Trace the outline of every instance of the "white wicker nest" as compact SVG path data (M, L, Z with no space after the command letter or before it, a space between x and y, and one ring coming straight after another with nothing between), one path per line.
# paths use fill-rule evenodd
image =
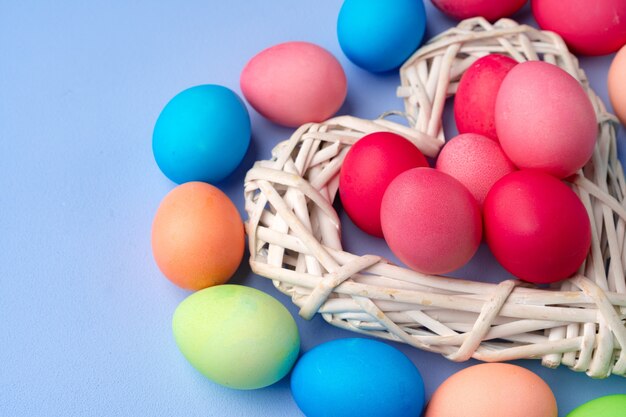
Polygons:
M437 352L454 361L463 361L472 357L482 361L503 361L524 358L541 358L544 366L553 367L563 364L597 378L626 374L626 284L624 270L626 263L626 211L623 204L626 188L622 167L617 157L614 119L589 87L585 74L557 35L503 19L493 25L481 18L467 20L433 39L410 58L401 69L402 84L397 94L404 98L409 127L381 119L370 121L344 116L300 127L291 137L274 148L271 160L258 161L246 176L245 191L251 267L255 273L271 279L279 290L289 295L306 319L318 312L331 324L346 329L408 344L429 351ZM343 160L351 145L366 134L377 131L392 131L407 137L427 155L435 156L444 142L441 120L445 99L453 95L463 71L477 58L494 52L508 55L519 61L542 60L558 65L578 79L589 94L599 120L599 134L592 160L577 174L573 187L587 209L592 221L592 249L578 275L549 289L536 289L513 279L494 284L423 274L393 265L376 255L357 256L342 250L339 219L332 205L338 189L338 174Z

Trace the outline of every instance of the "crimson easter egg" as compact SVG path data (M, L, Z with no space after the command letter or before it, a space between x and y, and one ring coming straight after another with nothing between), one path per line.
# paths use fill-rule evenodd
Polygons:
M474 197L460 182L449 175L431 168L414 168L399 175L392 181L384 195L381 207L381 220L384 237L392 252L405 264L416 271L428 274L442 274L457 269L469 261L476 251L481 241L482 225L479 207Z
M346 156L340 172L339 193L344 209L353 222L360 228L369 234L379 237L383 237L380 219L380 209L383 195L388 185L397 175L411 168L428 166L427 160L417 147L400 135L388 132L377 132L365 136L355 143Z
M459 133L477 133L497 141L497 136L495 124L495 106L497 94L501 84L507 73L518 63L514 59L498 54L490 54L475 61L465 72L461 78L454 100L454 114L457 127Z
M517 11L525 4L527 0L436 0L432 0L432 3L445 14L451 17L459 20L477 16L481 16L492 22L503 17L509 16Z
M436 169L446 173L460 181L472 193L481 207L488 192L495 182L505 175L517 169L504 153L499 144L482 135L470 133L466 133L457 136L446 143L440 152L436 164Z
M549 283L568 278L576 272L586 257L590 247L591 237L590 221L586 209L577 196L569 187L559 180L540 171L515 171L500 179L491 189L486 198L483 208L486 241L495 257L507 270L520 279L536 283Z
M514 164L521 169L537 169L560 178L566 178L585 165L592 155L598 130L595 111L587 94L578 81L558 66L546 62L536 61L528 61L517 65L508 72L501 85L496 99L495 120L498 139L504 151Z
M575 53L587 55L605 55L616 51L626 43L626 0L531 0L533 14L537 22L542 29L555 32L561 36L567 44Z

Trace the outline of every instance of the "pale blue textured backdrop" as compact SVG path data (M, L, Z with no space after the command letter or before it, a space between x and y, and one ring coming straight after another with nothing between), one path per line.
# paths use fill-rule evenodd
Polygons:
M300 414L289 392L288 380L258 391L232 391L208 381L187 364L175 346L170 328L171 316L178 303L188 294L164 279L151 258L150 229L153 215L162 197L174 186L159 172L151 153L151 130L161 108L174 94L192 85L207 83L223 84L239 92L238 77L247 60L263 48L286 40L305 40L319 44L336 55L345 68L349 82L348 100L340 112L372 119L387 109L401 109L401 103L395 96L398 74L372 75L352 65L341 53L335 34L336 17L342 2L250 1L8 1L0 0L0 259L0 416L294 416ZM626 379L614 377L599 382L566 369L547 370L535 363L520 362L540 374L552 386L563 414L578 404L606 393L626 393ZM243 213L242 177L255 159L267 158L272 145L288 136L291 130L271 125L252 110L253 144L238 172L219 185L235 202ZM466 366L402 345L394 344L411 358L423 374L428 395L450 374ZM331 327L318 317L308 323L298 318L304 352L324 341L354 335ZM346 220L344 225L345 247L358 253L373 252L390 256L382 241L365 237ZM606 73L611 56L581 60L595 90L606 100ZM265 279L251 274L245 263L232 282L258 287L278 298L296 315L296 308ZM500 272L484 249L460 274L496 276ZM427 3L428 37L454 24ZM516 17L531 22L528 7Z

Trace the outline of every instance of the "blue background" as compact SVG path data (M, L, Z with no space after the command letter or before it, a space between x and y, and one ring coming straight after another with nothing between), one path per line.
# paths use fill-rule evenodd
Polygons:
M196 84L213 83L225 85L239 92L239 75L246 62L261 49L287 40L307 40L329 49L343 64L349 81L348 100L339 113L373 119L386 110L403 108L394 91L400 80L397 74L372 75L351 64L340 51L334 28L341 1L297 2L290 0L256 1L115 1L105 2L65 1L0 1L0 315L0 415L92 416L101 415L202 416L294 416L300 414L290 395L288 378L266 389L245 392L226 389L204 378L182 358L171 335L171 313L189 293L174 286L161 275L152 258L150 244L151 221L160 201L174 185L158 169L151 152L151 131L162 106L179 91ZM519 361L545 379L554 390L562 415L587 400L609 393L626 393L626 379L615 377L597 381L564 368L549 370L532 361ZM254 160L268 158L273 144L288 137L292 130L273 125L251 110L253 132L252 145L237 173L219 185L243 211L243 176ZM289 306L301 330L303 352L326 340L355 336L326 324L319 316L308 322L297 317L296 308L265 279L252 274L245 262L231 282L259 287ZM405 352L423 373L428 397L447 376L466 366L399 344L392 344ZM382 241L364 236L346 219L344 223L345 248L358 253L377 253L391 257ZM581 59L595 90L607 102L606 73L612 56ZM484 249L457 275L504 276ZM454 24L426 2L428 17L427 38ZM528 7L515 17L532 23ZM453 130L448 116L448 133Z

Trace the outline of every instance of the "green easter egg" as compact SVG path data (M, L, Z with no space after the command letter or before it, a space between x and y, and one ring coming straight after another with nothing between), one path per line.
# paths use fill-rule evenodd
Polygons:
M626 394L617 394L615 395L610 395L597 398L586 403L578 407L569 413L566 417L626 417Z
M211 380L228 387L239 389L257 389L273 384L282 378L290 371L299 353L300 339L295 321L286 308L274 298L256 289L238 285L220 285L201 290L189 296L176 309L173 319L173 331L177 345L185 357L194 367Z

